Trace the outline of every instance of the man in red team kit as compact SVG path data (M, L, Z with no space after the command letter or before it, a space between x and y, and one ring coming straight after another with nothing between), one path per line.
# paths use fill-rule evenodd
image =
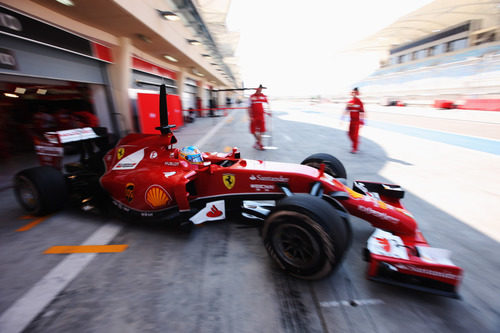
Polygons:
M250 105L249 109L250 125L250 132L255 136L256 142L253 147L259 150L264 150L262 143L262 133L266 132L265 123L265 114L271 114L264 111L264 103L268 103L267 98L262 92L262 84L256 90L254 94L250 96Z
M352 142L352 148L351 153L357 153L358 149L359 139L359 127L364 124L364 107L362 101L358 98L359 92L357 87L352 90L351 94L353 98L348 102L345 110L343 115L350 114L350 122L348 135Z

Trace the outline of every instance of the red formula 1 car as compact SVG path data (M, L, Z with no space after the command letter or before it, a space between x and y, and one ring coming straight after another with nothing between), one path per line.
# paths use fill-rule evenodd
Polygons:
M346 171L339 160L329 154L313 154L299 164L294 164L243 159L236 147L230 153L204 153L193 151L194 155L186 156L184 149L173 148L176 140L167 119L165 90L163 85L160 89L160 135L131 134L123 138L111 149L106 148L105 131L92 128L49 133L37 141L37 147L43 166L18 172L15 179L15 191L20 204L32 214L42 214L62 208L68 197L81 204L82 208L88 209L107 201L127 215L161 220L187 226L239 216L243 216L259 226L266 249L280 267L295 277L306 279L318 279L327 276L340 264L351 242L350 213L372 224L377 229L369 239L364 253L369 265L367 274L369 279L385 282L452 297L458 297L457 290L462 278L462 269L454 265L449 258L449 251L429 246L412 216L401 204L404 192L398 185L356 181L352 188L345 185ZM52 166L58 166L65 142L82 142L83 152L80 163L65 164L63 173Z

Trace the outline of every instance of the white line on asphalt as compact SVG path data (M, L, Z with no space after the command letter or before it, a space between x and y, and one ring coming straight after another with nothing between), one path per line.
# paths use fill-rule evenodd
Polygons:
M374 305L385 304L383 303L385 302L380 299L363 299L359 300L354 300L346 301L348 300L336 301L332 301L320 302L320 306L323 307L338 307L342 306L349 307L353 307L370 305Z
M72 254L68 256L56 266L0 316L0 332L11 333L22 332L55 297L78 275L97 254L91 253L89 254ZM82 245L101 244L106 244L112 240L120 231L122 227L108 223L102 226L85 241Z
M82 254L78 253L69 255L49 272L18 300L0 315L0 333L21 333L55 297L93 260L97 253L88 253ZM108 223L102 226L91 235L82 245L104 245L110 242L121 231L122 227ZM200 147L213 136L222 126L228 122L228 118L225 118L221 121L199 140L194 145Z

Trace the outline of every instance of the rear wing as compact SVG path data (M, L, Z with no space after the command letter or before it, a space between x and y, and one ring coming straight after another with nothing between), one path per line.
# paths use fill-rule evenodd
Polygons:
M43 165L51 166L58 169L62 169L62 162L64 154L64 145L72 143L82 142L81 149L81 154L85 153L85 143L95 142L99 144L99 139L105 139L107 143L108 134L106 128L100 127L86 127L82 128L78 128L43 133L43 136L35 136L33 138L35 150L38 156L40 164Z
M43 135L47 138L47 140L53 143L57 143L64 144L72 142L94 139L99 137L94 130L90 127L86 127L84 128L77 128L73 129L63 130L52 132L47 132Z

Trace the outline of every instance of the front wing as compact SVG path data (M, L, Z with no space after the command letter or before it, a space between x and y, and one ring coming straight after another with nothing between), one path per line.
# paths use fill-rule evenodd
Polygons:
M444 249L434 248L428 246L424 244L418 246L411 244L409 240L405 241L401 238L388 232L378 229L376 229L367 242L367 246L365 256L369 262L369 266L367 275L370 280L392 284L448 297L459 298L457 291L458 286L462 279L462 269L454 264L450 259L450 251Z

